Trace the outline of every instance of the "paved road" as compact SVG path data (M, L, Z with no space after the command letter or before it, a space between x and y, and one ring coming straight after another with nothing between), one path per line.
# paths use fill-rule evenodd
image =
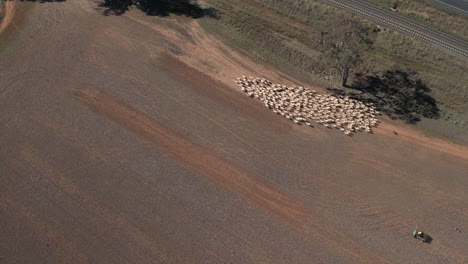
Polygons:
M468 1L466 0L428 0L430 1L440 5L457 12L468 16Z
M468 43L450 35L439 31L404 17L394 12L383 9L373 5L364 0L322 0L323 2L345 9L350 10L364 17L374 21L380 24L394 29L401 32L437 46L453 54L458 54L461 58L468 59Z

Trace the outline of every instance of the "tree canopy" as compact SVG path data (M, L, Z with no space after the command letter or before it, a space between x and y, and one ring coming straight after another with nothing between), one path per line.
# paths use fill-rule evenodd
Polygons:
M363 27L350 20L341 18L336 20L336 25L328 31L322 33L321 48L324 55L324 62L330 70L336 70L341 78L341 85L346 87L350 73L363 63L363 56L364 52L372 47L373 42L372 29L370 28Z

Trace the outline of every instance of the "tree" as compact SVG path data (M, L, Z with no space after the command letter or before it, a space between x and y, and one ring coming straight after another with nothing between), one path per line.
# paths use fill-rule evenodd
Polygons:
M363 62L363 55L364 51L371 48L373 43L373 38L372 34L376 31L368 27L363 27L353 21L346 19L336 19L331 31L326 32L322 32L321 37L322 51L324 55L324 59L323 60L328 70L336 70L340 77L342 86L345 87L351 72L361 65Z

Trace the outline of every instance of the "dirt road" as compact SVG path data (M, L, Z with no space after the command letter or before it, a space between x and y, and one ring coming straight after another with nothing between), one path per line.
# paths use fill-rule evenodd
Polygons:
M384 121L374 134L359 134L349 138L337 130L299 126L274 114L257 101L244 96L233 81L240 75L264 76L279 83L309 85L251 60L226 46L221 40L205 33L196 20L150 17L135 11L119 16L103 16L91 0L42 3L19 2L15 8L28 19L5 41L8 48L0 52L0 228L0 263L466 263L468 259L468 191L468 148L422 136L410 128ZM433 236L432 244L424 244L410 237L415 226Z

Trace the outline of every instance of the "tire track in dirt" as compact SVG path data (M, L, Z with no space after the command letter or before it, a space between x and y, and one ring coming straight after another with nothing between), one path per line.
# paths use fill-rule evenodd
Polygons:
M402 169L397 168L386 162L376 159L368 157L368 158L361 156L351 156L350 159L355 166L354 170L359 171L359 168L371 168L379 172L379 175L390 178L397 178L400 182L405 182L407 186L419 186L423 188L425 192L421 194L425 197L425 199L434 203L437 201L450 201L452 204L455 201L459 202L463 202L463 198L458 197L456 194L446 192L441 190L437 188L436 183L422 177L414 177L414 175L407 172Z
M324 230L330 229L330 227L323 227L323 230L322 229L321 233L314 233L314 231L307 231L309 235L310 234L319 236L324 234L326 231L322 231ZM302 222L305 222L307 218L307 217L311 217L313 215L310 213L309 212ZM318 223L315 228L321 228L321 225L323 225L323 223ZM365 261L364 260L360 258L356 257L355 259L363 260L359 262L361 262ZM336 231L331 230L330 234L334 233ZM43 167L43 165L40 165L40 164L36 166ZM310 228L308 227L301 227L305 229ZM386 219L388 216L388 214L386 214L385 217ZM373 220L369 222L377 222ZM332 243L328 241L327 243L331 244ZM307 171L305 171L303 172L307 174ZM376 209L375 211L379 211L379 212L381 211ZM220 98L216 98L217 101ZM68 174L68 172L65 172L65 174ZM381 226L379 223L377 226ZM227 129L229 130L229 128L224 128ZM380 213L378 214L382 214L384 213ZM205 146L204 143L203 146ZM331 192L330 189L329 192ZM365 258L365 257L366 256L362 257ZM76 168L79 169L81 168ZM52 171L54 170L49 170ZM347 253L349 254L348 251ZM341 253L336 253L339 254ZM222 86L221 88L223 88ZM274 160L273 158L272 160ZM341 188L340 190L342 190ZM351 194L350 196L352 196ZM305 225L304 223L303 225ZM357 252L359 252L358 250ZM374 262L376 262L375 260ZM232 58L231 59L232 61Z
M376 230L381 229L386 229L398 232L402 235L406 234L402 227L406 227L410 225L409 220L404 218L400 215L393 212L389 211L382 207L372 205L357 199L358 195L357 194L345 189L342 185L336 183L325 178L318 179L314 179L310 177L307 172L283 163L282 161L276 159L267 153L262 152L262 151L244 140L237 134L208 116L203 116L212 122L213 122L228 133L251 148L251 150L266 158L271 159L271 161L297 173L305 176L312 181L314 186L321 186L321 190L325 193L338 204L347 204L348 206L357 207L358 214L361 214L359 208L372 208L372 217L366 220L367 224L374 226ZM180 74L176 74L176 78L183 81L189 81L182 74L187 66L184 67L179 64L180 62L173 63L168 56L163 56L163 65L167 65L164 69L172 75L175 75L170 69L176 68L176 69L180 70ZM238 157L219 147L216 147L217 149L228 154L237 159L246 165L246 161ZM200 86L207 90L210 86L205 83L199 83L190 79L191 83L198 87ZM162 92L171 99L175 100L182 108L185 105L162 91ZM218 89L209 91L211 96L217 93ZM362 212L364 219L369 213L367 212ZM330 230L329 233L336 233L336 230ZM334 189L333 193L329 192Z
M393 125L387 122L382 122L379 127L376 131L376 134L382 134L382 135L394 137L394 131L397 131L399 139L408 143L432 149L437 151L444 152L448 154L468 161L468 147L466 146L456 144L436 138L432 138L425 136L421 133L403 126L399 126Z
M4 195L1 197L0 212L3 211L7 214L12 214L16 217L23 219L28 222L30 226L36 230L44 245L54 240L59 247L54 249L54 254L61 255L63 260L73 261L73 263L92 263L93 261L86 256L78 246L73 243L61 232L49 223L41 218L34 210L23 205L16 200ZM44 259L44 263L46 263Z
M417 199L428 203L421 206L430 205L435 215L430 219L437 223L445 223L442 225L435 226L432 235L437 238L437 242L431 244L430 250L425 255L433 254L444 259L449 263L465 263L468 257L464 250L451 245L452 242L450 237L444 229L443 225L452 225L446 222L436 220L444 217L442 215L450 214L453 219L463 222L467 219L467 211L464 207L466 204L464 197L459 197L458 193L451 193L439 189L437 183L432 181L422 175L415 175L385 161L387 159L397 159L397 162L403 162L403 158L395 157L394 154L390 154L384 158L375 159L372 155L366 156L356 154L350 156L351 171L363 174L376 175L373 177L378 177L377 182L387 182L385 178L389 179L394 184L397 180L401 186L397 189L401 191L407 188L407 193L414 191L415 186L423 191L418 193ZM408 230L414 227L415 223L423 223L426 216L421 218L417 215L410 216L403 214L395 214L391 211L387 211L382 207L367 207L358 205L354 210L360 218L369 218L369 228L387 229L398 236L405 237L408 235Z
M0 34L9 26L14 16L15 12L15 1L13 0L7 0L5 3L5 15L2 20L0 24Z
M229 106L245 115L255 119L255 121L271 129L280 133L286 133L292 129L292 123L285 119L279 119L268 111L263 111L265 106L258 104L253 104L247 101L236 92L232 91L221 82L214 79L208 75L193 68L181 61L174 59L171 55L164 54L159 57L161 68L164 72L168 73L179 81L192 86L197 87L197 91L202 93L208 97L225 106ZM212 90L214 86L217 90Z
M282 219L297 226L305 216L305 208L291 200L287 196L277 189L270 185L232 165L225 160L212 154L209 150L197 145L178 135L164 127L155 120L100 91L92 88L84 88L74 94L77 98L86 102L91 109L100 114L105 116L119 125L143 139L150 142L165 153L182 161L192 170L208 177L233 192L261 207L266 208Z
M271 254L269 254L266 248L259 247L254 240L249 240L239 235L230 228L223 226L218 226L217 229L194 223L196 218L204 223L202 214L198 214L195 212L190 213L186 210L175 208L170 209L177 215L185 215L184 219L191 219L191 221L184 221L180 223L185 226L189 226L198 233L203 233L207 238L216 239L216 244L219 244L225 248L229 248L234 249L238 252L243 252L244 255L250 258L248 262L253 263L277 263L270 258ZM42 120L35 120L35 122L46 125L51 130L53 134L66 141L71 145L66 148L77 148L81 149L95 159L96 158L113 168L118 168L119 164L115 158L124 154L119 152L115 153L100 153L100 150L94 144L85 144L77 138L77 134L71 130L57 125L47 118ZM200 137L203 145L207 144L211 148L216 148L235 159L240 158L235 155L221 148L214 145L206 138ZM80 166L71 170L61 170L54 164L54 172L67 176L73 172L77 172L84 167ZM135 174L131 181L138 181L138 172L134 171ZM180 126L185 130L189 131L188 128L177 123L173 124ZM246 261L238 258L235 263L243 263ZM173 220L178 223L182 220L178 217ZM222 242L226 237L231 238L226 242ZM170 120L170 118L159 113L164 116L164 119ZM146 165L142 162L140 166L144 167ZM235 239L241 243L234 243ZM211 212L216 215L216 210ZM245 159L240 161L245 163ZM218 262L221 263L221 257ZM164 195L159 193L157 195ZM217 239L219 236L221 240ZM45 164L47 161L43 161ZM221 235L223 233L226 235Z
M124 16L129 19L146 27L150 30L160 35L168 42L175 43L188 53L188 56L181 57L180 59L189 65L206 73L214 79L222 81L226 85L241 93L233 81L237 77L247 74L262 77L268 78L273 81L277 82L281 82L288 85L298 85L307 86L306 84L294 78L284 75L272 68L255 62L239 52L226 45L222 40L215 36L206 32L196 20L188 24L174 23L189 34L191 39L176 31L160 25L146 21L132 14L125 14ZM322 90L319 86L313 89Z
M157 121L120 101L94 88L83 88L74 92L74 97L84 102L93 111L107 118L131 133L154 145L157 149L183 163L186 167L202 176L206 177L248 201L271 213L305 235L305 240L316 239L322 242L325 246L338 249L339 254L358 263L389 263L387 260L363 247L336 230L329 228L310 210L297 201L292 200L288 195L272 185L265 182L213 153L209 150L188 140L165 127Z
M88 194L80 189L68 176L57 169L41 156L36 149L28 145L24 145L21 150L21 155L25 164L42 177L54 185L65 194L90 212L86 217L93 222L105 221L108 225L112 226L128 239L153 253L153 255L162 258L161 260L166 262L170 260L172 255L166 247L155 246L155 241L144 232L137 227L126 215L105 206ZM139 252L132 252L134 256L138 256L139 260L144 260L144 263L151 263L152 259L147 259ZM179 263L190 263L189 259L184 261Z
M261 247L252 240L248 240L232 230L224 226L212 227L205 224L204 218L203 214L180 208L170 208L178 216L187 216L185 217L177 217L172 220L175 222L180 222L181 225L188 226L193 230L204 235L209 240L216 240L213 243L225 248L236 249L237 252L241 252L248 257L248 262L253 263L274 263L266 249ZM67 177L88 167L88 165L104 162L106 166L117 170L123 164L119 164L117 157L127 154L125 150L112 153L105 153L95 145L91 144L85 144L73 130L61 126L46 118L32 121L44 125L51 130L54 135L67 143L67 148L72 149L79 149L89 155L92 160L99 160L78 166L70 170L64 170L48 160L41 159L40 164L34 165L36 170L46 170L62 177ZM133 183L139 180L139 173L133 170L134 174L132 179L123 178L121 182L127 181ZM26 147L28 153L34 152L37 157L33 159L39 159L39 155L37 150L30 147ZM243 263L247 260L238 258L235 263ZM202 249L207 252L211 250L208 246ZM230 239L226 241L221 241L218 236L222 239L229 237ZM217 263L222 263L222 258L217 256L218 260ZM67 191L67 188L59 187L63 192ZM202 138L206 144L210 144L210 142ZM22 166L20 162L16 162L16 166ZM55 178L51 178L51 182L56 182ZM180 219L190 219L190 221L183 221ZM242 241L238 244L233 241ZM25 159L30 162L30 157ZM142 162L141 167L146 166ZM211 213L216 214L215 209ZM71 196L74 198L79 199L79 197ZM157 195L164 195L162 192ZM92 205L89 209L94 209ZM228 235L219 235L223 233ZM203 243L198 246L204 246Z
M156 24L153 24L137 18L131 15L126 15L126 17L162 35L169 40L175 43L182 45L183 49L192 51L189 58L182 58L183 61L192 67L196 65L195 69L202 69L207 68L199 62L203 59L199 54L203 54L205 59L209 57L211 62L223 61L215 67L220 72L226 73L226 76L231 75L231 78L222 77L208 70L207 75L220 80L226 85L231 87L230 82L244 73L248 72L251 74L268 77L273 80L281 80L276 70L267 69L244 58L245 56L240 55L233 51L227 55L226 50L232 50L216 37L206 33L196 21L188 25L178 25L185 29L195 40L197 44L195 45L188 41L180 34ZM423 146L440 151L468 160L468 149L467 147L454 144L438 139L426 137L415 131L408 129L403 126L396 126L383 121L376 130L375 134L383 134L389 136L393 135L392 130L400 131L403 133L399 139L412 144ZM283 80L285 84L290 83L296 85L309 86L295 79ZM166 55L161 56L162 65L167 65L164 63L176 63L170 61ZM321 88L313 87L315 89L321 90ZM184 79L180 73L180 79ZM168 65L166 68L171 69Z
M97 200L70 179L70 173L62 170L58 164L44 158L37 149L29 145L23 145L21 151L22 161L13 162L17 165L25 164L38 174L43 180L52 184L67 196L74 200L87 214L80 214L81 222L87 225L89 221L91 225L103 221L132 242L126 246L128 253L131 257L124 257L126 263L131 263L137 259L137 263L152 263L156 260L165 263L197 263L190 257L183 256L172 251L171 243L167 243L167 237L156 229L145 230L148 227L140 226L134 217L130 216L118 209L105 205L105 201ZM244 238L228 228L210 226L205 223L203 214L178 207L172 207L171 211L176 215L171 221L185 226L194 232L203 236L212 243L227 248L235 249L243 254L246 258L235 257L235 263L276 263L269 258L268 252L253 241ZM221 233L225 233L231 239L221 241L215 238ZM212 248L204 243L198 245L205 252L211 252ZM209 254L216 259L216 263L222 263L223 258L216 254ZM134 183L139 178L125 178L121 182L126 181L130 184ZM105 240L119 241L119 237L113 235ZM98 263L108 263L107 259L99 259ZM157 190L151 194L166 195ZM93 233L98 238L107 234ZM149 258L143 250L148 251L152 254ZM49 224L55 230L61 229ZM241 241L240 245L236 243L237 239ZM194 234L188 233L187 238ZM77 217L70 214L69 217ZM52 239L50 241L60 242Z

